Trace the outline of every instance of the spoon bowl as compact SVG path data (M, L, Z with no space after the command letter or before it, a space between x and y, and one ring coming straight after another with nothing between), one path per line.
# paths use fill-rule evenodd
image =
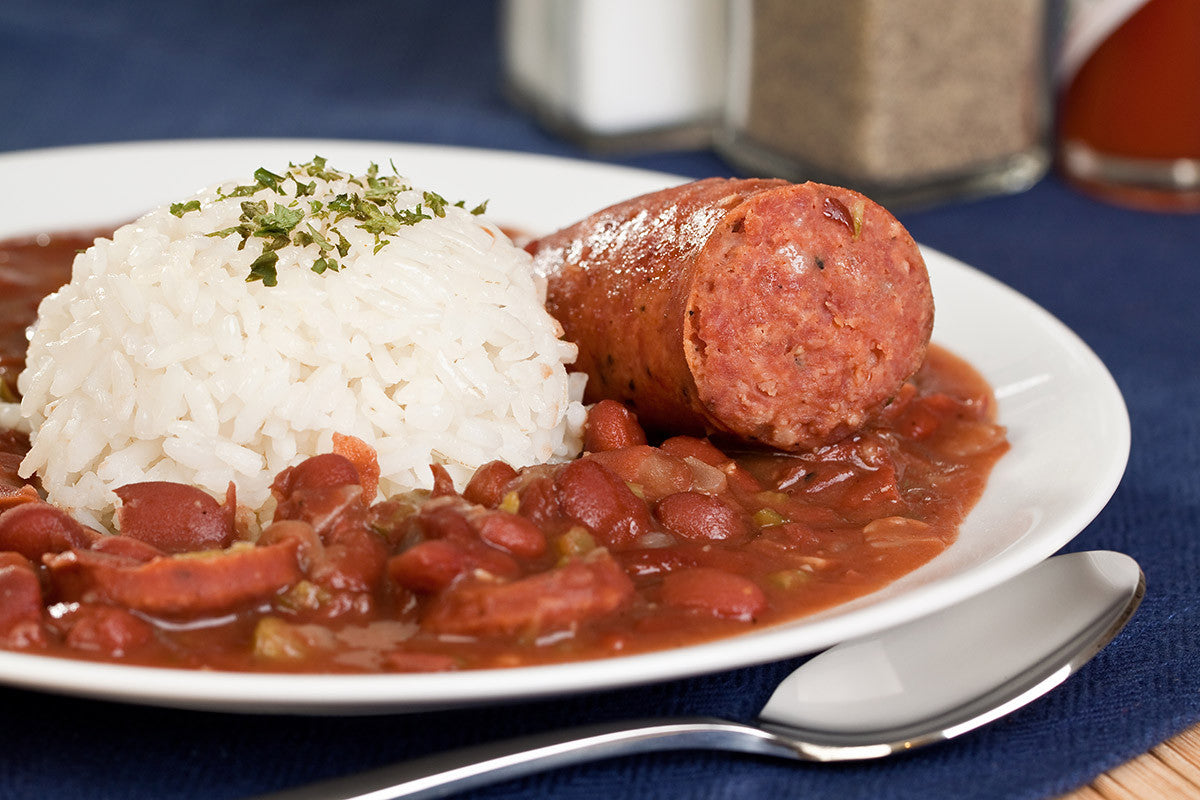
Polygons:
M666 750L717 749L777 756L806 761L840 761L876 758L953 738L1020 708L1059 685L1111 641L1131 617L1144 594L1144 576L1133 558L1107 550L1057 556L1010 580L950 608L860 640L843 643L805 662L779 685L754 724L706 718L621 722L575 728L477 746L262 796L259 800L385 800L389 798L437 797L542 770L611 757Z

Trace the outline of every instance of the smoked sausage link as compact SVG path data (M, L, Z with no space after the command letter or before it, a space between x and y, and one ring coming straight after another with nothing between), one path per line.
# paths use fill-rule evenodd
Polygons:
M911 236L887 210L852 190L813 183L793 184L781 180L712 178L627 200L528 245L537 272L548 279L547 307L580 351L574 368L588 375L586 400L615 399L631 406L645 427L668 431L724 434L786 450L800 450L835 441L863 426L922 364L933 325L933 301L925 264Z

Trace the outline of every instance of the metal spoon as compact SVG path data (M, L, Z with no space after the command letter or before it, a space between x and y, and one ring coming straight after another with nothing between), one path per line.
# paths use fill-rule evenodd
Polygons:
M437 797L547 769L618 756L677 749L720 749L810 761L837 761L876 758L955 737L1014 711L1054 688L1101 650L1131 618L1144 592L1144 578L1136 561L1117 552L1099 551L1054 557L1008 582L943 611L857 641L841 644L807 661L779 685L754 725L703 717L599 724L481 745L262 796L261 800L380 800L391 798Z

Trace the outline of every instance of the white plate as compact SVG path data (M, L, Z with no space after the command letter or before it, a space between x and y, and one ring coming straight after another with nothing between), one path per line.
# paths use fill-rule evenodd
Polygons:
M678 678L775 660L815 651L940 609L1013 576L1051 555L1081 531L1106 504L1124 472L1129 446L1129 421L1121 395L1105 367L1078 337L1034 303L987 276L936 251L925 250L937 305L935 340L972 362L994 386L1013 449L996 466L984 495L963 526L957 542L933 561L880 592L806 619L718 642L635 656L550 666L455 673L345 676L268 675L142 668L0 652L0 683L107 699L169 706L255 712L334 713L399 712L581 692ZM176 201L205 185L321 155L340 168L357 170L392 160L401 173L451 199L490 200L490 217L535 233L551 231L616 201L682 181L676 176L526 154L385 143L294 140L221 140L121 144L0 154L0 236L123 222L160 203Z

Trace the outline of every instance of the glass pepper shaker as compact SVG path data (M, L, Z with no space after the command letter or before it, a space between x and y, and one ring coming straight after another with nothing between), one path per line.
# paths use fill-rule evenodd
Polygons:
M1050 159L1050 78L1047 49L1048 11L1044 0L990 0L981 3L956 0L844 0L834 3L787 0L733 0L730 21L730 75L720 153L745 171L797 180L814 180L852 187L890 206L912 206L983 194L1016 191L1028 187L1046 172Z

